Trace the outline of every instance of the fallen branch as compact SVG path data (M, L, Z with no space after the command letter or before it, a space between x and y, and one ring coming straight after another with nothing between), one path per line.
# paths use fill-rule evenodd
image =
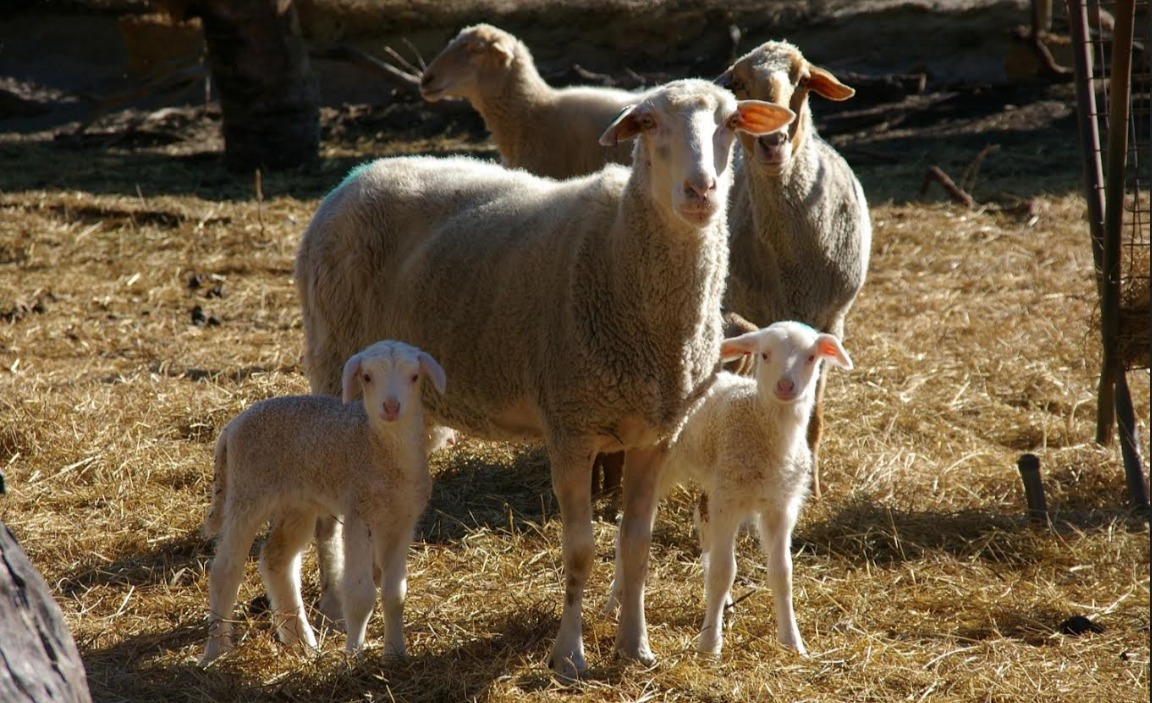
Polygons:
M420 76L396 67L365 52L350 46L341 44L322 48L312 48L309 53L311 58L335 60L347 62L370 71L384 78L396 88L419 97Z
M954 201L967 207L973 209L977 207L977 203L973 197L958 186L943 170L936 166L931 166L927 172L920 193L922 195L926 194L930 185L934 181L939 182L944 189Z
M960 179L962 188L966 191L972 190L975 186L976 181L981 163L988 155L999 150L1000 146L997 144L989 144L981 149L965 169Z

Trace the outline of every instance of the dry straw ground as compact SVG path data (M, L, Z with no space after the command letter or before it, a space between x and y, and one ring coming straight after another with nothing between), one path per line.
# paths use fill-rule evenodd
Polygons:
M552 682L543 661L558 623L560 599L559 527L541 450L469 440L435 459L436 487L410 558L409 660L392 662L372 648L360 662L344 659L340 635L330 636L314 661L288 654L274 641L266 615L238 610L240 646L208 671L194 667L205 635L206 579L211 547L198 533L208 502L211 446L222 423L258 398L307 390L299 363L303 335L290 271L298 239L321 194L361 158L404 150L487 150L475 124L449 125L449 138L400 128L391 111L328 112L324 164L316 173L265 177L259 198L252 181L220 172L213 118L195 110L163 116L184 141L161 148L146 137L164 130L106 123L80 143L46 134L0 137L0 455L9 494L0 500L0 514L51 584L83 655L97 701L680 701L1148 701L1149 692L1149 530L1146 522L1128 515L1118 449L1093 445L1098 346L1093 328L1095 293L1066 92L1040 92L1030 125L1014 123L1028 106L855 137L848 143L874 204L875 242L870 278L851 318L847 343L858 370L830 376L824 497L803 512L794 543L797 613L812 656L804 660L776 646L771 605L753 539L743 539L728 647L718 662L691 653L702 610L702 586L686 493L675 495L660 512L653 545L647 613L658 664L651 669L620 663L611 654L614 623L597 612L610 575L613 508L603 502L585 632L592 669L587 681L566 689ZM927 165L961 169L979 146L994 141L1003 147L986 161L976 192L990 206L973 211L915 193ZM1050 526L1028 525L1015 462L1024 451L1041 457L1053 520ZM1131 374L1142 438L1149 432L1148 373ZM1104 631L1071 637L1060 624L1075 614L1093 619ZM262 592L253 562L241 596L247 602ZM314 565L307 561L307 597L316 597ZM885 149L901 159L868 158Z

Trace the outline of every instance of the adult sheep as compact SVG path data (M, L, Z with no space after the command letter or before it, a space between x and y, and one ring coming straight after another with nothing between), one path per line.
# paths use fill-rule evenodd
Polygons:
M492 25L479 24L462 30L427 67L422 76L420 88L425 100L436 101L446 97L464 97L482 116L505 166L524 169L536 175L563 178L593 173L608 163L630 164L632 150L626 145L601 146L598 136L622 109L637 102L641 96L624 90L600 87L580 86L557 89L548 85L540 75L526 45L514 36Z
M651 663L642 603L655 500L655 478L667 442L708 387L719 360L721 302L728 259L726 215L731 147L737 130L764 135L794 118L790 110L757 101L737 101L731 93L703 80L682 80L662 86L619 114L599 139L607 145L635 138L633 168L611 165L590 176L558 182L471 159L418 157L383 159L358 169L324 200L303 237L295 266L306 339L305 366L314 392L337 394L342 360L372 338L403 337L436 357L453 382L445 395L425 398L432 419L478 437L544 440L563 525L564 605L550 664L560 677L573 678L586 668L581 630L583 593L594 559L590 474L592 458L601 451L629 452L621 529L621 616L615 647L625 657Z
M787 128L762 136L740 135L729 212L732 262L724 305L760 327L781 320L799 320L843 340L846 317L864 283L870 257L871 223L864 191L846 161L816 133L807 99L811 93L833 100L848 100L856 91L840 82L833 74L809 62L795 45L782 41L767 42L739 59L716 80L731 90L737 98L763 100L791 108L798 116ZM813 452L813 494L820 496L818 446L823 427L823 400L826 376L822 373L816 391L816 400L807 435Z

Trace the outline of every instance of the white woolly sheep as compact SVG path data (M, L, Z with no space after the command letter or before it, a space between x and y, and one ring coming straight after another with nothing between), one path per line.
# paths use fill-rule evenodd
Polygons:
M406 556L417 521L429 499L430 486L420 381L427 377L438 392L445 392L445 373L431 355L401 342L380 341L352 356L344 366L341 381L343 400L330 396L287 396L260 401L231 421L222 432L216 446L213 503L205 525L206 536L220 535L209 576L210 612L209 638L200 665L205 665L232 647L230 621L248 552L258 529L271 517L272 528L260 556L260 568L282 643L316 648L316 638L308 622L300 592L301 553L310 540L317 518L325 513L344 517L344 573L335 575L342 588L348 652L361 650L375 594L373 564L379 564L387 652L404 655L402 613L406 590ZM363 403L350 403L362 389Z
M630 164L632 151L628 146L602 146L598 139L603 130L622 109L635 103L643 96L623 90L599 87L572 87L557 89L549 86L539 74L528 48L514 36L494 26L481 24L463 29L427 67L421 79L421 93L426 100L434 101L447 97L466 98L483 118L505 166L524 169L533 174L561 179L595 172L608 163Z
M808 62L797 47L787 42L767 42L739 59L717 80L741 99L759 99L792 108L798 117L787 129L758 137L740 135L729 216L732 258L724 306L761 326L782 320L798 320L843 339L846 317L865 280L871 249L871 221L863 189L846 161L816 133L808 102L810 92L834 100L848 100L855 92L829 72ZM813 453L813 493L820 496L818 446L823 427L823 376L817 387L813 418L809 426L809 440Z
M593 455L606 451L629 451L622 525L622 615L615 646L625 657L651 662L642 605L657 470L666 442L708 387L719 359L720 329L719 310L727 265L726 208L729 158L736 130L767 134L793 118L790 110L756 101L737 101L730 93L704 80L683 80L664 85L618 115L600 138L606 145L637 138L633 168L610 164L597 174L559 182L471 159L416 157L382 159L358 169L324 200L303 237L295 269L306 339L305 367L315 393L335 392L339 358L371 336L400 336L435 354L455 382L444 398L426 398L432 420L484 438L544 440L563 522L564 606L550 665L564 678L585 670L581 610L584 588L594 560L590 474Z
M726 359L752 355L755 380L721 371L702 404L691 413L668 455L660 482L660 494L664 495L676 484L691 480L704 490L698 514L702 559L705 569L705 616L697 647L701 653L719 655L723 642L723 614L735 575L735 541L740 524L755 515L762 548L767 556L767 580L773 592L779 642L803 654L807 653L796 623L792 601L791 535L809 488L812 455L805 438L823 360L850 370L853 362L836 337L792 320L723 341L722 354ZM619 595L614 581L606 610L614 611Z

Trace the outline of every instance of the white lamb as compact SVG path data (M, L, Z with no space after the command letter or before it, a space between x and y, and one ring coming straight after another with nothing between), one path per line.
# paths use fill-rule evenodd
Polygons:
M326 514L343 516L345 573L335 575L342 588L348 652L361 650L376 588L373 578L373 563L380 565L386 648L390 654L405 655L402 614L406 590L406 553L431 491L421 393L422 379L428 378L439 393L445 392L445 373L431 355L399 341L379 341L351 357L342 369L343 400L330 396L288 396L261 401L233 419L223 430L216 446L213 502L204 528L207 536L220 535L210 571L210 628L201 666L232 648L230 620L249 549L257 532L270 517L273 525L261 553L260 568L282 643L317 648L316 638L306 616L300 592L301 553L310 541L317 518ZM349 403L362 390L363 403Z
M358 169L325 199L306 231L297 256L296 273L306 338L305 367L315 393L335 392L339 358L371 337L393 336L409 339L435 355L455 381L446 396L426 398L431 419L482 438L544 440L563 523L564 607L550 665L563 677L575 677L586 667L581 629L583 591L594 560L590 479L592 458L601 451L629 451L622 525L622 612L616 647L625 657L651 662L642 602L655 499L655 478L665 444L711 383L721 347L719 310L727 264L727 170L735 132L768 133L792 118L790 110L756 101L737 101L730 93L706 81L684 79L655 90L616 117L600 138L607 145L636 138L634 167L610 165L597 174L558 182L471 159L417 157L382 159Z
M735 575L735 540L741 523L755 515L762 548L766 554L768 582L773 592L779 642L803 654L807 653L796 623L792 601L791 535L810 485L812 455L805 438L823 360L850 370L852 361L836 337L795 321L785 321L723 341L722 356L728 360L751 354L754 359L754 379L721 371L703 403L693 410L669 453L660 482L660 494L665 495L674 485L691 480L704 490L699 517L701 550L705 571L705 616L697 647L701 653L719 655L723 644L723 614ZM614 612L618 601L618 580L613 582L605 611Z
M845 319L863 285L869 263L872 227L863 189L846 161L816 133L807 98L812 93L834 100L846 100L856 92L826 70L809 63L796 46L783 41L765 43L736 61L716 82L730 88L738 99L758 99L789 107L797 112L797 119L785 129L758 138L741 134L729 212L731 264L724 306L760 326L783 320L798 320L843 339ZM809 442L813 452L813 492L820 495L818 447L823 425L823 376L817 386L813 417L809 427Z
M447 97L466 98L483 118L505 166L524 169L533 174L561 179L595 172L608 163L630 164L632 152L630 146L602 146L598 137L621 110L639 101L643 96L623 90L599 87L572 87L557 89L549 86L539 74L528 48L514 36L492 25L480 24L462 30L428 66L422 76L421 91L425 100L434 101Z

